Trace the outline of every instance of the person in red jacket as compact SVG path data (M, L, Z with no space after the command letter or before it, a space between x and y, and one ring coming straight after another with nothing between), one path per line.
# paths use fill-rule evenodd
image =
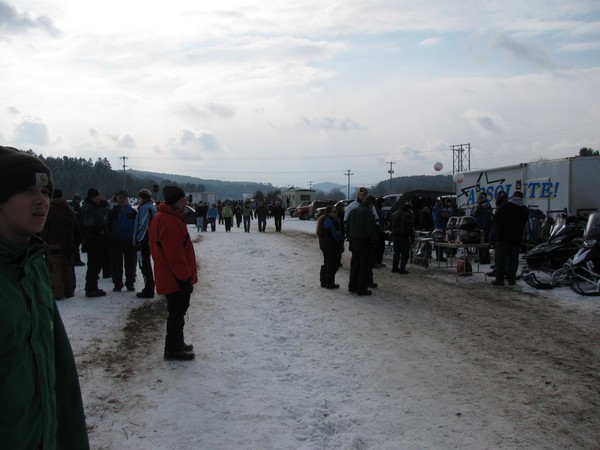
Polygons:
M158 213L150 223L149 232L150 247L152 258L154 262L154 275L157 294L166 296L168 314L164 353L164 358L168 360L194 360L193 346L185 343L183 330L185 323L185 315L189 307L193 286L198 281L194 248L183 215L187 200L183 190L175 186L166 186L162 189L165 202L159 205Z

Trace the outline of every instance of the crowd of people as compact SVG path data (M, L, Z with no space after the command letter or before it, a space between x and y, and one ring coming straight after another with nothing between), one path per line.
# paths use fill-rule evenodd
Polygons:
M373 278L373 269L386 267L382 260L387 243L391 244L393 251L391 272L403 275L408 275L407 265L417 229L431 232L434 239L452 241L450 220L458 215L452 198L437 198L432 206L422 204L420 210L415 212L411 200L406 201L386 218L381 209L382 199L370 195L367 188L360 187L356 199L344 209L342 202L326 207L325 214L317 219L316 231L323 256L323 263L320 269L320 285L328 289L336 289L340 287L335 278L347 242L351 255L348 291L363 296L372 294L371 288L378 287ZM475 206L465 213L473 218L480 235L481 243L494 244L494 270L490 273L494 278L492 285L503 286L505 281L512 286L516 282L519 252L530 213L523 201L523 193L516 190L510 198L502 190L495 196L496 210L492 208L489 195L482 191L479 195ZM447 255L440 246L435 251L437 261L447 261L446 256L453 257L456 249L446 249ZM490 253L488 245L479 249L479 261L484 264L490 264Z
M240 228L243 223L244 232L249 233L251 229L251 222L256 219L259 232L265 232L266 228L267 220L273 218L276 232L281 232L282 226L282 222L285 218L285 210L282 205L280 199L273 202L266 202L260 199L255 205L249 200L227 200L210 204L201 202L192 205L196 214L196 226L197 232L207 232L209 225L212 233L217 230L217 224L225 226L225 232L231 232L235 220L236 227Z

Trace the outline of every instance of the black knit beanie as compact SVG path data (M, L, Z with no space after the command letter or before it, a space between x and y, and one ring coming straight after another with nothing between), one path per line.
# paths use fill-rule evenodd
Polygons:
M170 186L168 185L163 187L163 194L165 202L166 203L172 206L176 203L183 197L185 197L185 192L180 188L176 186Z
M17 193L33 186L44 186L48 188L52 197L53 191L53 184L51 171L41 160L34 156L20 151L14 148L0 146L0 204L5 202Z
M88 189L86 198L89 199L91 199L95 197L100 195L100 193L97 189L92 187Z

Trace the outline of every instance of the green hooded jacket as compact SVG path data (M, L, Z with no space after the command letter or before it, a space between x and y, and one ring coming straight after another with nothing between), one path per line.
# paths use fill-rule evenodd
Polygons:
M53 296L46 264L43 258L45 243L35 235L27 248L17 246L0 236L0 448L5 449L82 450L89 449L89 445L78 376L71 347Z

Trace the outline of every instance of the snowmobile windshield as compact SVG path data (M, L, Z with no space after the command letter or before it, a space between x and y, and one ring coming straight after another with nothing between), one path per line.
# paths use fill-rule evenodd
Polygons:
M584 239L587 241L592 240L600 240L600 212L594 212L589 216L586 227L584 235Z
M557 218L555 223L552 225L550 233L550 239L554 238L562 233L566 230L566 218L561 216Z

